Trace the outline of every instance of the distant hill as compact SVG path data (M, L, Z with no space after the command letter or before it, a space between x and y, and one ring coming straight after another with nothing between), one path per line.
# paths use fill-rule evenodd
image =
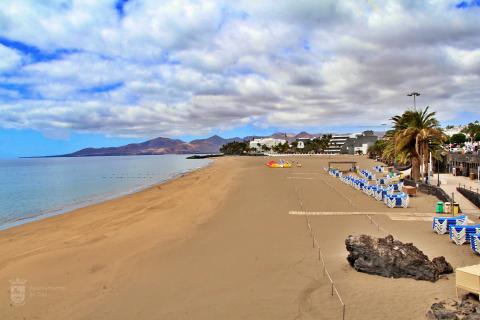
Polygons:
M135 143L117 147L93 148L87 148L68 154L61 156L72 157L99 156L141 155L152 155L175 154L187 154L218 153L221 146L224 144L234 141L242 141L243 139L239 138L225 139L216 135L206 139L200 139L194 140L188 143L178 139L173 139L160 137L140 143Z
M210 137L205 139L198 139L187 142L177 139L173 139L160 137L139 143L134 143L118 147L90 148L86 148L69 154L61 155L67 157L107 156L142 155L184 154L205 154L218 153L221 146L234 141L249 141L255 138L262 138L269 137L283 139L287 136L287 140L291 142L298 138L311 138L321 136L321 134L310 134L306 132L301 132L297 134L289 133L286 134L278 132L268 136L249 136L242 138L237 137L226 139L216 135Z
M237 137L228 139L225 139L217 135L215 135L211 137L206 139L202 139L194 140L189 143L189 145L193 147L194 150L198 150L194 153L218 153L221 146L228 143L235 141L243 141L243 139Z

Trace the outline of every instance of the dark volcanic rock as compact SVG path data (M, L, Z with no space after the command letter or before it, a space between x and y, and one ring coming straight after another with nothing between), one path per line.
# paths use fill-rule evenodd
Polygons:
M447 320L451 319L474 320L480 320L480 304L478 300L474 297L470 295L466 295L460 302L452 299L449 299L432 304L426 315L428 319L440 319Z
M454 270L453 269L451 265L447 262L443 256L439 256L441 257L436 257L432 259L432 262L440 274L448 274L453 273Z
M413 278L417 280L426 280L434 282L438 280L440 275L453 272L451 265L442 257L435 258L431 262L426 255L411 243L404 244L400 241L396 240L390 235L384 238L377 238L366 235L350 236L345 241L349 254L347 258L348 262L358 271L387 277L400 278Z

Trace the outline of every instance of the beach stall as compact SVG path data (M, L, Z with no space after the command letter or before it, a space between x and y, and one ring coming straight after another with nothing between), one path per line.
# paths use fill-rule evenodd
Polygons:
M480 294L480 265L469 266L455 269L456 277L456 283L457 297L459 288L476 294Z

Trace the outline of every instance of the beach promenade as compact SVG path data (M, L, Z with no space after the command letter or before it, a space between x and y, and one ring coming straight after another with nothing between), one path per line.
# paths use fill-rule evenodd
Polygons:
M169 182L141 192L58 216L0 232L0 301L0 319L289 319L341 319L342 307L337 297L331 295L331 283L324 274L317 247L313 248L312 233L317 241L327 268L346 307L345 319L422 319L427 309L435 300L455 296L454 275L434 283L409 279L389 279L356 272L347 264L344 240L350 234L385 235L389 233L404 242L413 242L431 258L442 255L455 267L479 263L477 258L467 246L456 246L445 236L434 235L425 216L434 213L435 197L421 194L412 200L408 209L392 209L327 174L323 169L329 160L356 160L362 168L370 168L376 163L363 157L289 157L302 163L302 168L271 169L263 165L270 159L262 157L227 157L215 160L213 165ZM24 305L11 303L9 280L17 279L26 280ZM307 226L307 217L310 221L312 234Z
M440 174L441 187L447 194L451 196L453 192L454 196L455 202L459 203L462 213L465 213L472 217L471 219L480 219L480 209L477 207L459 192L455 189L460 185L468 189L470 188L474 191L480 190L480 183L476 180L470 180L469 178L461 176L454 176L450 174Z

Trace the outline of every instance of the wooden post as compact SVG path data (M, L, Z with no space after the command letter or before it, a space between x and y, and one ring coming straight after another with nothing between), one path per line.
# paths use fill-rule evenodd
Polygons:
M452 216L454 216L454 202L455 204L454 197L454 192L452 192L452 197L451 212Z
M345 304L343 304L343 312L342 319L345 320Z

